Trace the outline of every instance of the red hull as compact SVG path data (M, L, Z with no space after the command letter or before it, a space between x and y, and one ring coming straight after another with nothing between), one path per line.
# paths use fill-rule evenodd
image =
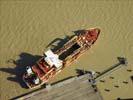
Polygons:
M38 84L34 84L34 82L30 82L29 80L33 81L32 77L30 80L30 75L26 74L26 72L23 76L23 79L30 88L36 87L45 83L46 83L53 77L58 73L64 68L70 64L82 54L83 54L83 52L87 50L94 44L98 37L100 32L100 30L96 28L96 29L85 30L78 35L73 36L63 47L59 49L52 53L52 51L47 52L52 54L51 55L45 55L36 63L36 65L31 66L32 71L35 76L39 79L39 83ZM53 55L54 61L55 59L58 64L58 65L53 61L52 63L53 58L51 61L50 57L48 58L47 56L50 56ZM49 59L46 59L47 58Z

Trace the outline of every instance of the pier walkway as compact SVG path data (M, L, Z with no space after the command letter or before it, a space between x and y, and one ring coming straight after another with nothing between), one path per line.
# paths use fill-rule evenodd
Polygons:
M17 99L22 100L20 99L28 100L103 100L99 92L100 91L95 91L95 87L94 89L91 84L88 80L89 79L89 75L87 74L84 75L76 77L78 76L76 76L61 82L51 85L47 85L46 88L40 90L27 95L19 98Z

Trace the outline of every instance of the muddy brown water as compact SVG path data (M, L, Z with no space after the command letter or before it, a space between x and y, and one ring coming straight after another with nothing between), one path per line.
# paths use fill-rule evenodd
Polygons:
M107 0L68 0L37 0L39 1L31 0L1 0L0 3L0 96L1 100L10 99L19 95L32 91L24 88L23 80L22 82L21 78L21 74L23 73L25 65L32 65L42 55L44 50L46 50L46 46L52 41L59 38L63 39L68 35L74 35L73 31L95 27L101 28L101 33L99 37L94 46L81 57L77 60L70 66L65 69L50 82L54 82L62 79L66 77L75 75L76 73L75 69L82 69L99 71L100 72L113 65L118 62L116 57L121 56L126 57L128 61L128 65L127 66L115 71L104 78L105 82L99 82L98 85L99 89L105 100L113 100L119 97L124 98L133 97L133 84L130 78L131 75L133 75L133 71L126 71L129 70L133 70L133 22L133 0ZM123 81L128 81L128 84L124 84ZM105 91L105 89L109 89L109 92ZM116 84L119 88L114 87ZM112 79L108 77L115 77Z

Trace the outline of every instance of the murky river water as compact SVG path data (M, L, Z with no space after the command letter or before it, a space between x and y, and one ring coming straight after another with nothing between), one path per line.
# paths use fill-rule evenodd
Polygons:
M119 97L124 98L133 97L133 84L130 78L131 75L133 75L133 71L128 73L127 69L133 69L133 7L133 1L129 0L126 1L124 0L88 0L36 0L38 1L32 0L1 0L0 3L0 95L1 100L10 99L14 97L22 94L31 91L21 87L21 85L17 82L21 80L21 74L23 66L33 63L42 54L45 49L46 45L52 41L57 38L63 38L67 35L72 35L74 30L87 29L93 27L97 27L101 29L101 33L95 45L84 55L80 58L73 64L60 73L53 81L57 81L66 77L70 76L75 75L75 69L78 68L84 69L91 70L101 71L117 63L118 62L117 57L119 56L126 57L128 61L128 66L122 68L116 71L109 75L104 79L106 83L98 83L99 89L105 100L113 100ZM110 93L103 90L105 89L110 89ZM109 79L110 75L114 77L114 79ZM123 81L128 81L128 84L124 84ZM119 85L119 88L114 87L114 85Z

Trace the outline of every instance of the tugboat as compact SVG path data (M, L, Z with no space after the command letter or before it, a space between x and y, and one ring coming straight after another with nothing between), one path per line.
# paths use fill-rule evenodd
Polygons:
M40 86L49 82L49 80L55 76L57 74L62 71L65 67L69 65L73 62L81 55L86 51L94 44L98 37L100 32L100 29L96 28L92 28L94 29L84 30L78 34L71 37L71 39L66 42L62 47L55 51L53 51L50 49L45 52L44 51L44 56L37 61L35 65L26 67L26 71L23 75L23 79L25 83L26 83L29 88L35 88Z

